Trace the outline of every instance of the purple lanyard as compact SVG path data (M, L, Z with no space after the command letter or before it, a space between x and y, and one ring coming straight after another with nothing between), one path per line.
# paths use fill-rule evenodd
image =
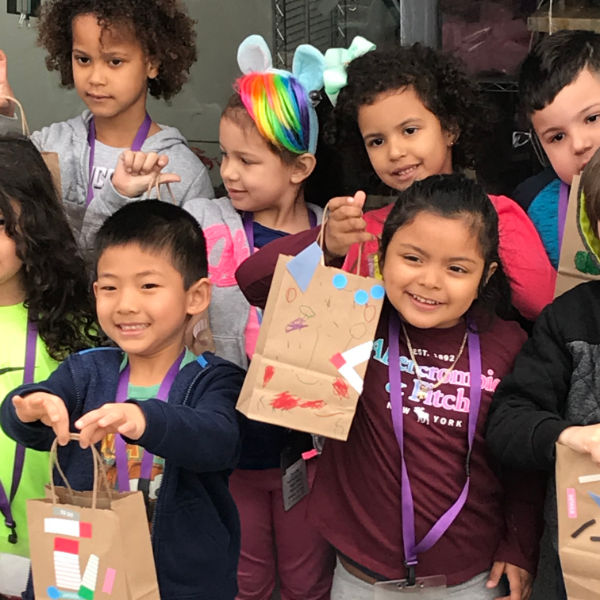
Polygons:
M95 153L96 132L94 118L91 117L88 134L89 156L89 177L86 201L86 207L90 203L93 198L93 172ZM137 151L141 150L142 146L148 135L152 122L152 121L148 113L146 112L145 118L137 132L130 150Z
M25 453L25 446L18 444L16 446L10 494L9 498L1 482L0 483L0 511L4 517L6 527L10 528L11 532L8 537L9 543L16 544L18 540L16 529L16 524L12 514L11 505L16 495L20 482L24 465ZM27 325L27 330L23 384L32 383L34 379L36 348L36 344L38 332L37 326L28 316Z
M124 492L130 491L128 463L126 443L124 439L119 435L115 435L115 448L118 485L119 491ZM185 354L185 349L169 369L159 388L156 398L164 402L167 401L171 387L180 369L180 366ZM126 367L120 375L118 385L116 397L116 402L125 402L128 397L128 391L130 371L129 362ZM154 455L148 451L144 451L141 467L138 489L142 490L141 483L142 480L149 484L151 474Z
M242 218L243 224L251 255L253 254L255 249L254 242L254 224L253 213L245 211L242 214ZM311 229L317 225L317 219L316 215L313 210L307 207L309 220L309 224Z
M565 183L561 182L560 187L559 196L558 219L558 243L559 253L562 245L568 205L569 187Z
M469 463L475 434L481 399L481 361L479 337L477 333L470 330L475 325L467 318L469 359L470 365L470 381L471 389L468 426L468 447L465 466L467 478L463 488L456 501L438 520L420 542L416 543L414 515L414 503L405 461L404 450L403 402L399 347L399 317L395 313L391 315L389 326L389 375L391 408L394 431L397 439L401 455L402 503L402 526L405 563L409 570L409 583L414 585L415 567L418 563L417 554L427 551L442 537L461 511L468 496L470 477Z

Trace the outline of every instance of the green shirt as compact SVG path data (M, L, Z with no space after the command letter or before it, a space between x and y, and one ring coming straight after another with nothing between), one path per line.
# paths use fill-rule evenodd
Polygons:
M14 519L17 525L18 543L13 545L7 541L11 530L5 526L3 515L0 519L0 553L28 556L29 552L28 535L26 520L26 499L45 497L44 485L48 482L48 453L26 449L23 473L17 493L11 505ZM22 304L10 306L0 306L0 380L0 403L14 389L23 383L27 327L27 311ZM16 443L0 429L0 479L8 497L11 489ZM59 363L49 356L45 345L38 335L36 347L34 381L46 380Z

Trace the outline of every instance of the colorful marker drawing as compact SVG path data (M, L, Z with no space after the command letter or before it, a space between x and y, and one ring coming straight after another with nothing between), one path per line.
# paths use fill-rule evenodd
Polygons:
M304 401L302 399L287 392L282 392L276 396L274 400L271 402L271 406L275 409L284 410L290 410L297 407L301 408L318 409L324 408L326 406L326 402L321 399Z
M269 365L265 367L263 378L263 387L265 387L269 382L272 378L275 372L275 370L274 366L270 365Z
M297 318L292 321L286 325L285 330L286 333L291 333L289 332L300 330L309 326L306 323L304 318Z
M342 378L337 378L332 385L334 392L338 397L343 398L348 398L348 385Z

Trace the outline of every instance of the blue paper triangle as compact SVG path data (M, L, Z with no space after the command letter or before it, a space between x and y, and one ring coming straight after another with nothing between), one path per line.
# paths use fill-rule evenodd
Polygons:
M592 499L600 506L600 496L597 495L597 494L590 492L588 492Z
M304 293L308 287L318 265L320 264L323 253L318 243L314 242L306 248L295 257L287 263L287 269L300 289Z

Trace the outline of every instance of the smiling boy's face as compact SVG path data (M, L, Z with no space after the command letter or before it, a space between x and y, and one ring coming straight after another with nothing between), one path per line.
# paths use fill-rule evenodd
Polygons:
M531 120L533 127L552 166L560 179L570 185L573 177L580 172L589 161L600 144L600 75L585 67L570 84L561 89L552 102L544 108L533 113Z
M202 279L185 289L182 275L175 267L168 252L151 252L134 243L105 248L99 259L97 267L98 278L94 285L98 320L103 331L124 351L131 355L149 358L170 355L175 359L183 346L183 337L188 315L199 313L207 307L210 299L210 284L206 278Z

